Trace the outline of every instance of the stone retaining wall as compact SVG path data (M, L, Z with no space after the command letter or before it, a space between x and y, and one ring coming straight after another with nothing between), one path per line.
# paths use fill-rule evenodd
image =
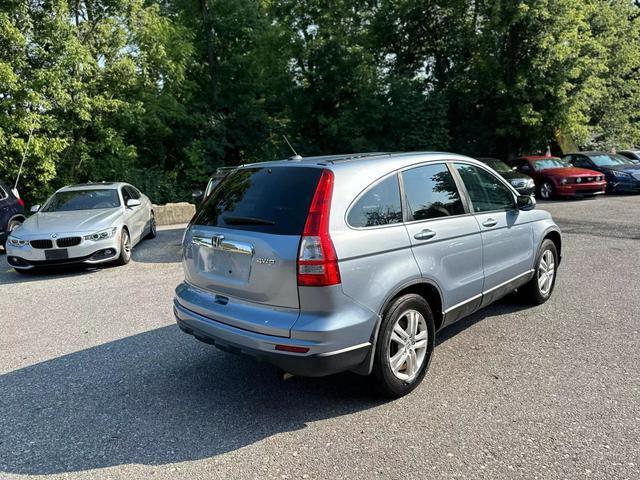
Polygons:
M161 225L184 224L189 222L195 213L195 205L185 202L179 203L171 203L164 205L153 205L153 209L155 214L157 225Z

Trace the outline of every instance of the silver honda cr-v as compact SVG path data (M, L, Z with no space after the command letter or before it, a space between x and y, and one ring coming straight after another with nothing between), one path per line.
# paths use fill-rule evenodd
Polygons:
M436 332L517 289L525 300L537 305L546 301L552 293L561 256L561 234L548 212L536 210L534 198L521 196L488 166L467 157L443 153L373 154L305 158L246 165L229 174L199 209L185 233L183 243L185 281L177 287L173 311L182 330L225 351L245 353L267 361L294 375L321 376L347 370L372 377L385 393L399 397L417 387L427 371L434 347Z

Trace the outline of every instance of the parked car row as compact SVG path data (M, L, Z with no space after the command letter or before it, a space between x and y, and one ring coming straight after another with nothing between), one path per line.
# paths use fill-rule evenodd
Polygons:
M148 198L133 186L125 183L107 183L103 182L69 186L56 191L42 207L35 205L31 210L33 215L26 219L16 208L7 210L19 212L10 218L5 248L8 262L16 272L25 273L40 267L73 264L95 265L110 262L125 264L130 261L132 248L143 238L153 238L156 234L156 223L152 205ZM5 191L0 183L0 195Z
M530 194L534 193L543 199L550 199L554 197L584 197L617 192L640 193L640 152L632 151L624 151L619 154L603 152L581 152L568 154L561 158L548 155L542 156L524 156L512 160L509 165L497 159L483 158L478 159L494 169L517 189L522 194Z

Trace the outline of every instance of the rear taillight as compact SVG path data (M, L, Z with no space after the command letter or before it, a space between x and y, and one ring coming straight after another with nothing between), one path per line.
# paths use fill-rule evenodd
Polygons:
M309 210L300 245L298 260L298 286L327 286L340 284L341 280L336 253L329 232L329 219L334 178L333 172L324 169L319 181Z
M25 203L23 199L19 198L17 198L17 200L20 205L20 206L24 208L25 207Z

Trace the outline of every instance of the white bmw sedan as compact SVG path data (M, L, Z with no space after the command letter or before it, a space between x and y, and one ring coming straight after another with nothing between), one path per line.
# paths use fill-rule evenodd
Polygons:
M19 227L13 230L6 243L7 261L17 272L25 272L41 266L81 263L90 264L113 262L123 265L130 261L132 248L143 238L153 238L156 234L156 224L152 205L149 199L136 188L126 183L93 183L64 187L53 194L41 208L37 205L31 209L35 214L30 217Z

